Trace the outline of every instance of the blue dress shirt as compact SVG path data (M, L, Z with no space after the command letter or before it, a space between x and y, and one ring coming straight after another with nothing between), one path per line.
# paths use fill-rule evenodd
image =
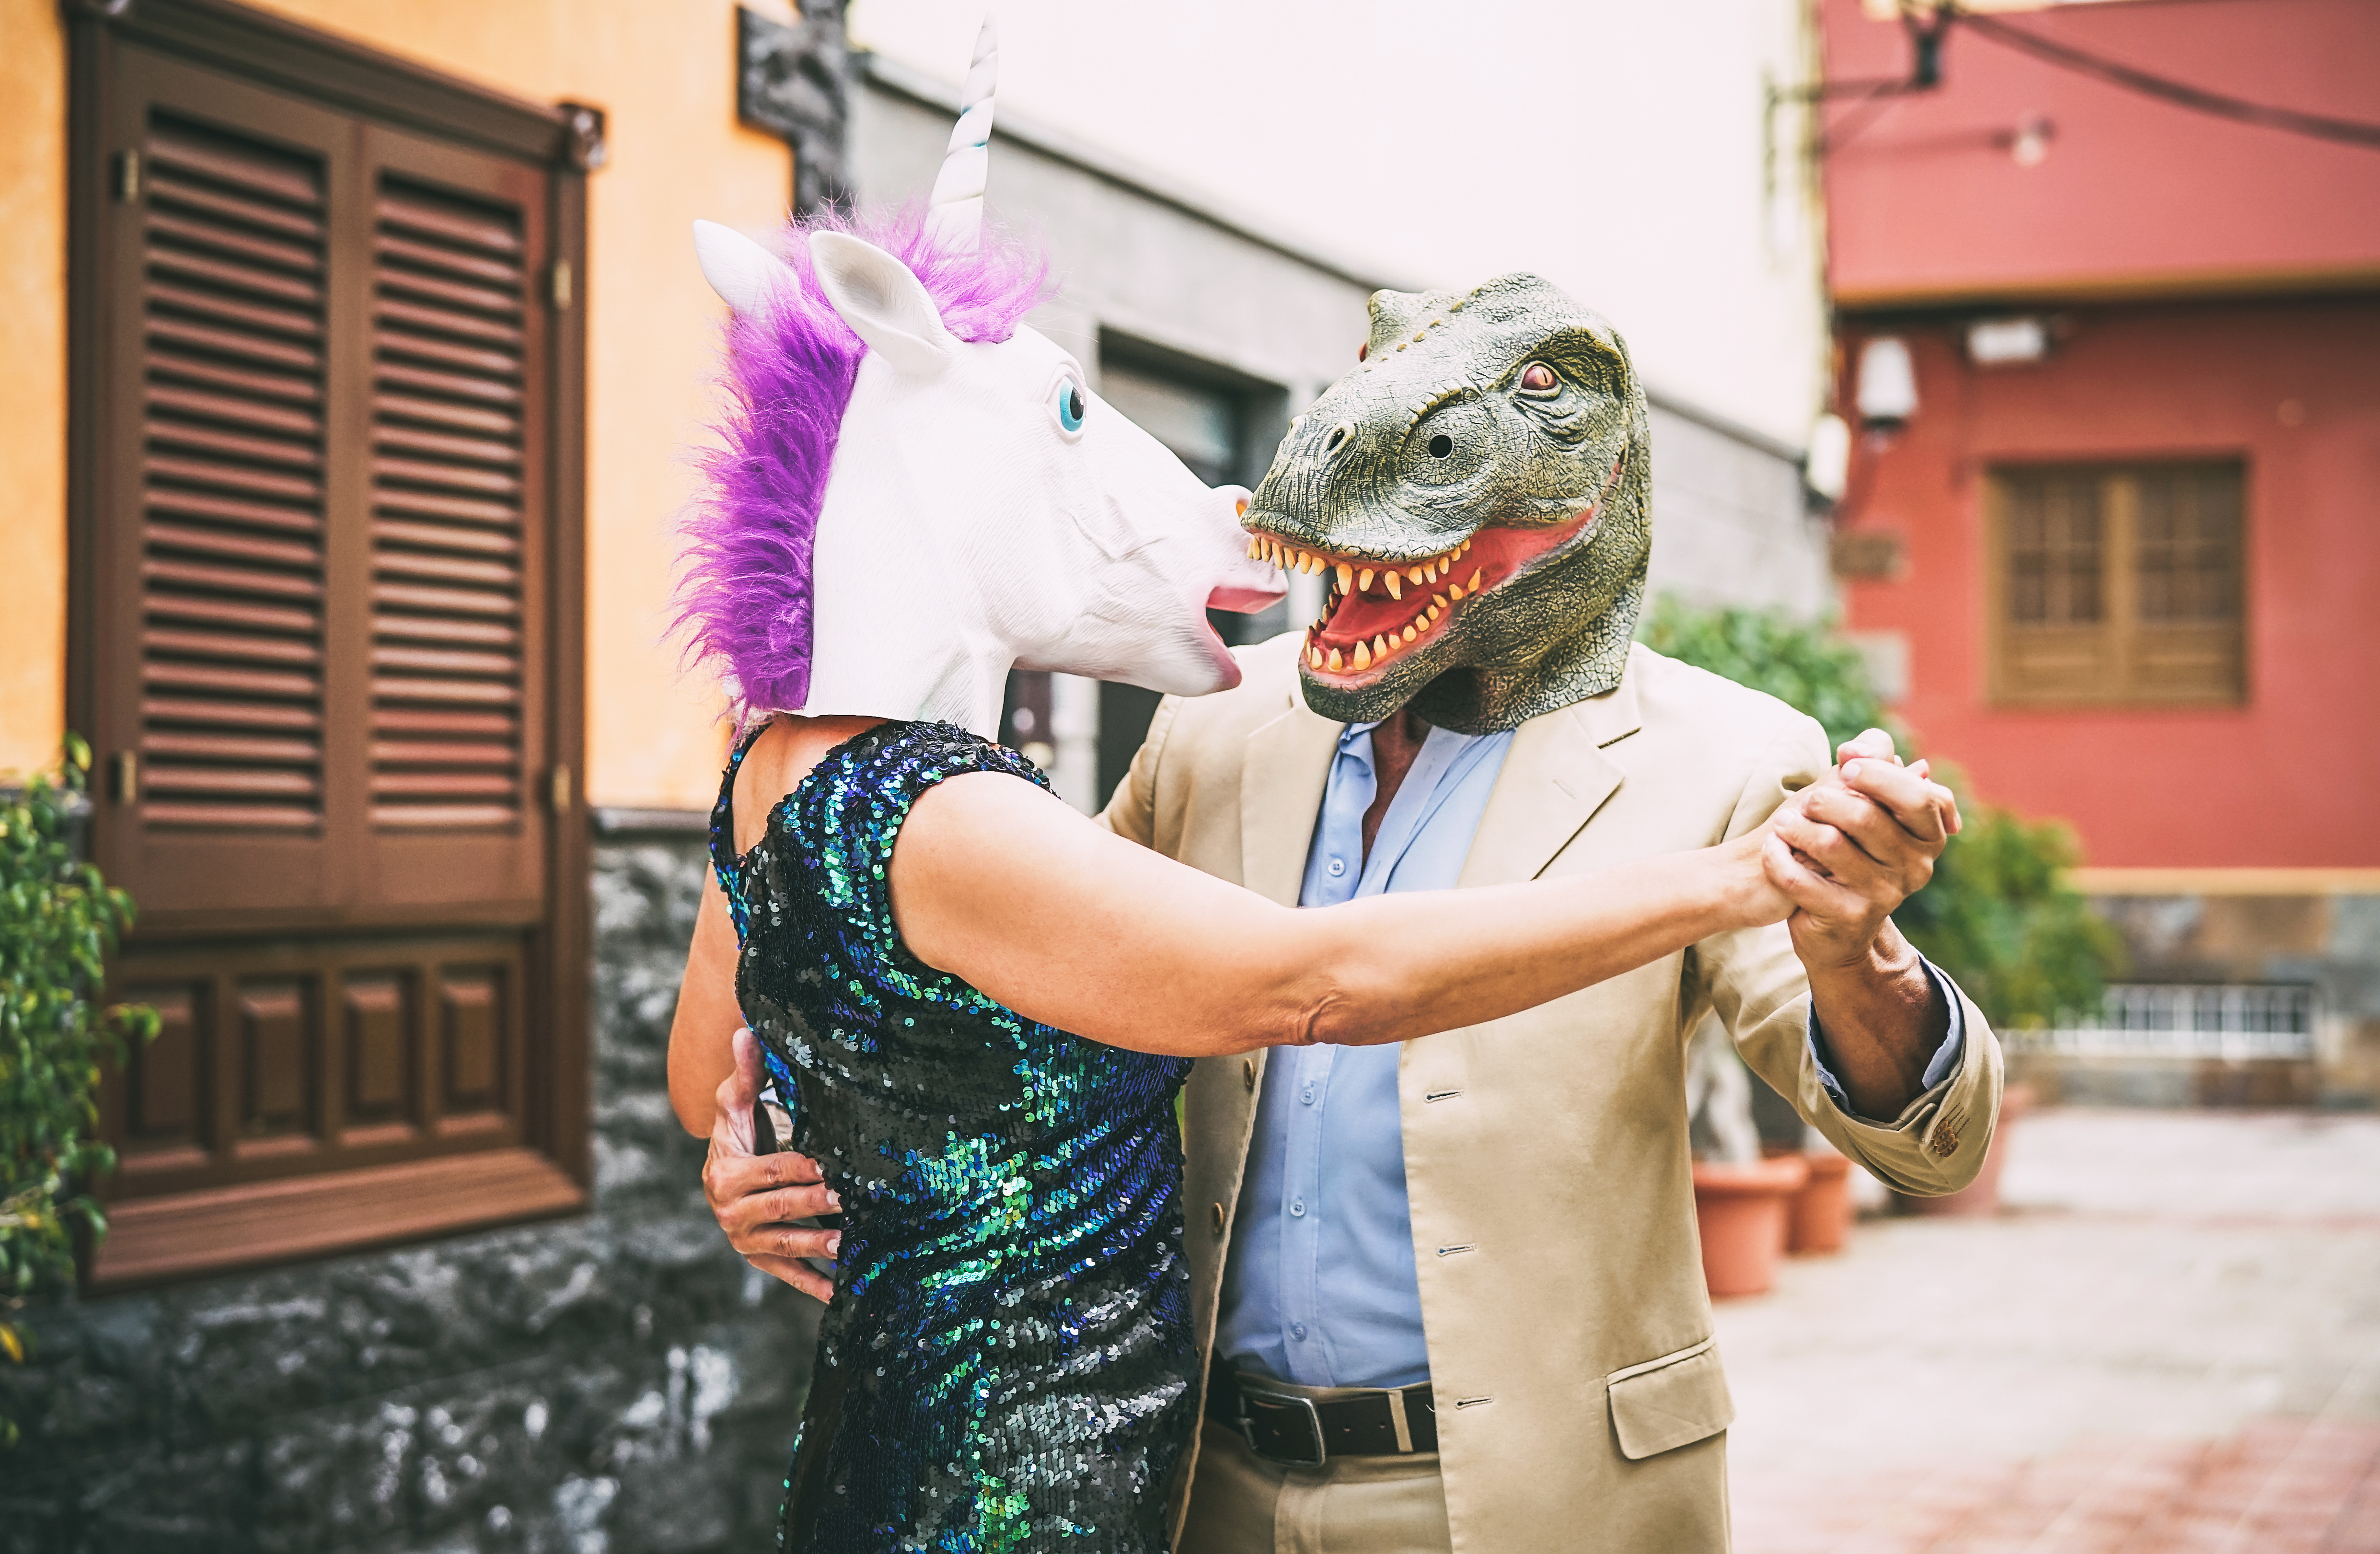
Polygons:
M1221 1294L1217 1351L1236 1366L1304 1385L1394 1387L1427 1379L1428 1371L1411 1234L1398 1098L1399 1045L1280 1047L1269 1057ZM1384 817L1367 860L1363 849L1362 822L1378 791L1370 724L1356 724L1341 735L1307 862L1299 904L1317 907L1389 892L1453 888L1512 737L1510 732L1471 736L1432 727Z
M1402 1387L1429 1378L1402 1147L1397 1071L1402 1045L1278 1047L1268 1061L1221 1287L1215 1352L1234 1366L1308 1387ZM1378 789L1370 724L1354 724L1340 737L1304 876L1299 904L1318 907L1386 892L1453 889L1512 739L1511 732L1467 736L1433 727L1391 802L1367 859L1361 827ZM1928 965L1950 1008L1951 1029L1923 1076L1929 1089L1954 1070L1964 1042L1956 990ZM1814 1017L1810 1033L1822 1081L1839 1106L1849 1109Z

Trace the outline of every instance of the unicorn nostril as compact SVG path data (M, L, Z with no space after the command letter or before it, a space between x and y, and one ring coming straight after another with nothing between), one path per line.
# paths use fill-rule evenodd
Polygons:
M1332 427L1323 443L1322 453L1325 458L1334 456L1352 443L1356 430L1353 422L1343 420Z

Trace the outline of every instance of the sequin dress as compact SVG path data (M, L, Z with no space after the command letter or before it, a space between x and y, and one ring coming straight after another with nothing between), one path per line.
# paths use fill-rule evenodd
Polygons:
M796 1554L1052 1549L1088 1554L1161 1554L1167 1483L1195 1421L1173 1098L1190 1064L1105 1046L1033 1022L908 953L892 923L887 874L896 835L912 805L931 784L965 772L996 771L1048 785L1024 758L946 723L885 723L835 748L775 808L762 840L735 857L732 788L749 739L732 757L711 825L712 854L742 945L737 994L794 1119L791 1147L817 1159L844 1204L844 1232L787 1489L779 1546Z

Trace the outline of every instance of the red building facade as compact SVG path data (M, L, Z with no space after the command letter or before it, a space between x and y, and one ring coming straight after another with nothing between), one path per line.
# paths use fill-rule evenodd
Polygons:
M1899 710L1929 749L1959 761L1983 797L2076 828L2091 888L2128 931L2142 984L2168 1026L2233 991L2230 1014L2168 1054L2285 1048L2334 1095L2370 1091L2380 1075L2380 147L2197 111L2107 79L2099 61L2247 103L2380 126L2380 8L2352 0L2114 0L1950 23L1936 89L1828 107L1825 155L1842 409L1858 432L1840 516L1847 625L1907 672ZM1903 25L1849 0L1821 8L1828 79L1902 78L1912 55ZM2293 1030L2232 1031L2224 1026L2285 1006Z

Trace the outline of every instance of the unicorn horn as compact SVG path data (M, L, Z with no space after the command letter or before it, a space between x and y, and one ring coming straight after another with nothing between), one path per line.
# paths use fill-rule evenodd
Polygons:
M927 219L927 235L952 249L971 250L980 247L983 197L988 178L988 144L993 126L999 38L997 15L988 13L978 33L962 95L962 112L950 139L944 158L932 189Z

